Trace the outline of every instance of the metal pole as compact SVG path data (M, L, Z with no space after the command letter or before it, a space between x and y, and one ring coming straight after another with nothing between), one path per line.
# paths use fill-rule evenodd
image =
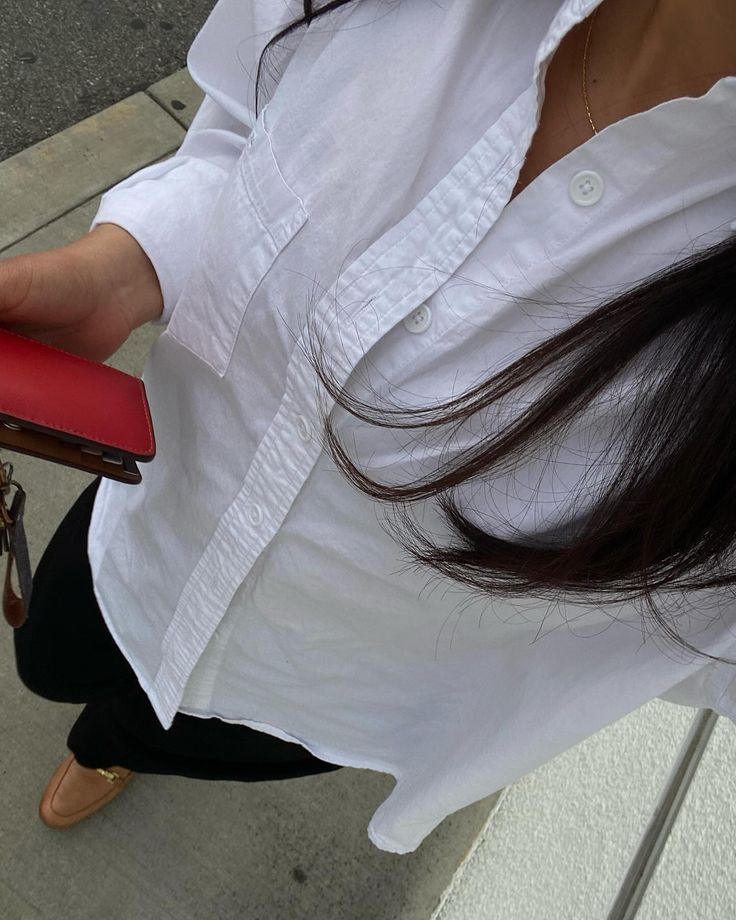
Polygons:
M607 916L607 920L633 920L639 908L649 882L652 877L673 825L718 718L718 714L710 709L701 709L695 716L666 783L662 790L649 823L619 891Z

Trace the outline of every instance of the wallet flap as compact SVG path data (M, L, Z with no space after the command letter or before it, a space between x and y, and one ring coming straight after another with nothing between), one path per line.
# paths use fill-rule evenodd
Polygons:
M155 454L155 443L151 416L142 380L104 364L95 362L0 328L0 364L3 374L0 390L0 416L21 423L30 423L38 434L48 431L65 433L73 439L114 449L142 460L150 460Z

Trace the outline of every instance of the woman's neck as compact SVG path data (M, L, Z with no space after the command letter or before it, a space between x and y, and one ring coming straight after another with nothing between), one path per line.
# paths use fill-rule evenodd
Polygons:
M606 92L601 104L610 111L600 113L609 121L616 120L618 110L631 106L631 100L638 99L648 106L647 96L661 96L702 95L721 77L736 73L736 2L732 0L602 0L594 22L588 52L589 89L592 109L596 95Z
M598 131L633 114L652 108L662 102L683 96L700 96L707 92L721 77L736 73L736 0L623 0L603 0L592 26L587 63L587 92L591 113ZM511 199L544 170L591 137L591 127L581 88L582 66L586 39L591 20L590 16L565 35L548 66L545 81L545 97L540 119Z

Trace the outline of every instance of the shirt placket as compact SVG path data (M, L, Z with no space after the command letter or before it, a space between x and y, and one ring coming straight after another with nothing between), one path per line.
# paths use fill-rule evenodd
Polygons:
M535 86L530 86L419 204L416 209L371 246L343 273L338 292L326 295L315 305L313 321L336 382L342 387L364 354L386 333L433 293L454 273L494 223L511 194L536 122L534 111L538 102ZM164 725L171 722L183 695L186 682L239 588L264 548L272 540L322 451L321 439L311 434L318 426L321 412L328 413L335 403L320 387L305 351L304 329L291 356L282 402L254 457L241 489L222 518L183 590L162 644L162 662L154 682L157 712ZM336 301L349 304L336 313Z

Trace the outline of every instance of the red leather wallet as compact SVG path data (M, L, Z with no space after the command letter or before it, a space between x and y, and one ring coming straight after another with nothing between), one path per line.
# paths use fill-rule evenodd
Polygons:
M155 455L155 441L152 421L143 381L109 366L86 359L0 327L0 446L130 484L136 484L143 480L135 461L151 461Z

